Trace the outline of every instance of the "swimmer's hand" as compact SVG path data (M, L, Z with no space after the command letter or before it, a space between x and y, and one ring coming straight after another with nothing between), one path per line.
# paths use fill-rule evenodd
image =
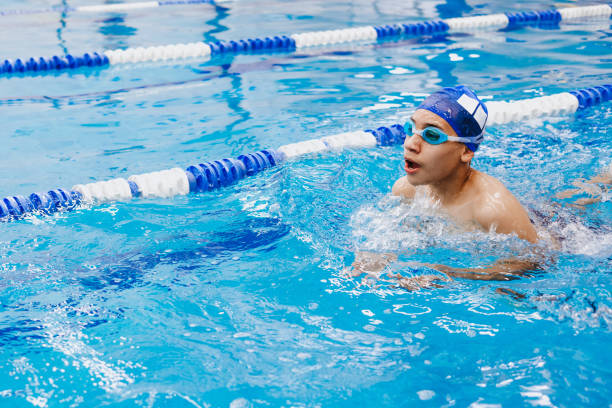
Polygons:
M563 199L567 199L583 193L588 195L590 197L582 198L577 198L572 205L581 207L598 202L603 200L605 195L609 191L609 187L612 183L612 163L604 172L588 180L582 179L575 180L572 184L577 189L571 189L560 192L556 194L556 198Z
M348 276L355 277L364 273L369 274L377 274L386 268L388 265L397 260L397 255L389 253L359 252L355 253L355 259L352 265L352 269L344 270Z
M589 196L575 199L571 205L581 207L602 201L605 193L604 188L594 183L590 180L587 181L583 180L577 180L571 184L579 188L566 190L557 193L555 197L561 199L568 199L581 194L586 194Z
M450 278L446 276L434 275L433 274L427 275L422 275L410 277L404 277L399 274L395 276L398 280L399 286L409 291L416 291L422 289L440 288L444 286L440 282L450 281Z

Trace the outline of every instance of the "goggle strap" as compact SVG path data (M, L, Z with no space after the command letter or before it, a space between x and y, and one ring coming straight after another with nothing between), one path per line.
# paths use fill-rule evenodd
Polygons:
M468 138L451 136L447 136L448 140L447 138L448 141L452 141L464 143L473 143L477 144L479 143L478 139L478 135L477 137Z

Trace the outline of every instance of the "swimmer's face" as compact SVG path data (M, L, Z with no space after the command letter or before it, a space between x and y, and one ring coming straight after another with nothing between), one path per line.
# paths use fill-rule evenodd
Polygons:
M449 141L436 145L428 144L419 134L407 135L404 144L404 167L409 181L413 186L438 183L443 181L453 174L459 166L463 165L471 160L473 153L462 143ZM441 117L427 110L418 109L411 118L415 125L416 130L421 130L427 127L436 127L449 136L457 136L451 126Z

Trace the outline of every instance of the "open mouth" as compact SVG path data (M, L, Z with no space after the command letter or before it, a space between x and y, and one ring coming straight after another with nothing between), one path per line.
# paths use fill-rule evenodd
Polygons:
M405 159L405 168L406 172L410 173L414 173L415 172L421 167L419 164L408 159Z

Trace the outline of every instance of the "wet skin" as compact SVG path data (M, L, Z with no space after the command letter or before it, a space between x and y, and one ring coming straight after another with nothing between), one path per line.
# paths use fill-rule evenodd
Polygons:
M525 210L519 202L505 187L500 181L491 176L471 168L470 163L475 154L462 143L448 141L438 145L428 144L419 134L407 135L404 145L404 168L406 175L395 182L392 189L394 195L410 199L414 197L417 190L421 190L440 203L441 208L452 218L469 228L480 228L484 230L507 234L515 234L520 238L533 243L538 240L537 233ZM486 280L507 281L530 275L541 268L538 261L519 259L499 259L491 265L473 268L458 268L445 265L420 264L443 273L446 277L427 275L410 278L405 278L400 275L389 275L397 278L399 285L409 290L414 290L425 287L431 288L452 277L476 280ZM397 260L397 254L383 254L362 252L357 253L350 276L357 276L364 272L376 277L376 273ZM416 130L421 130L429 126L437 127L449 136L457 136L451 126L442 118L429 111L418 109L412 117Z
M395 195L412 198L418 189L423 189L434 199L440 202L441 207L453 218L463 224L475 225L487 231L493 230L499 233L515 234L520 238L534 243L538 239L536 231L523 207L501 182L493 177L471 168L470 163L475 154L462 143L448 141L438 145L428 144L420 135L414 134L406 137L404 145L404 167L406 175L395 182L391 192ZM413 114L412 119L419 130L429 126L438 128L450 136L457 136L451 126L442 118L429 111L420 109Z

